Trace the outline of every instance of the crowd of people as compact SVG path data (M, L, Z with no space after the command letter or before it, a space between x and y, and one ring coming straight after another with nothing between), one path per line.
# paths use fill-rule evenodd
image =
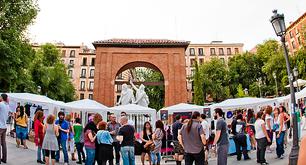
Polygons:
M141 162L143 165L147 162L151 165L157 165L161 164L161 155L163 142L170 133L173 147L174 157L177 165L181 165L184 159L186 165L204 165L208 164L209 157L216 156L218 165L226 165L230 145L229 140L231 136L235 144L237 161L246 160L250 160L248 146L252 150L256 150L256 157L257 163L264 165L268 164L264 154L274 152L271 147L274 137L276 141L276 149L275 153L277 159L284 159L286 140L290 134L290 115L286 112L286 108L283 106L274 107L266 106L256 113L252 109L240 110L235 111L230 124L226 123L225 115L222 109L218 108L214 109L214 115L211 123L206 119L206 115L195 111L190 118L184 118L179 115L175 115L175 121L172 125L170 131L161 120L157 120L154 126L148 121L144 123L142 130L137 137L134 126L134 122L129 120L126 113L122 112L119 121L114 114L109 116L109 122L102 121L102 116L98 113L90 117L88 122L84 127L80 118L76 118L72 119L71 115L67 115L61 111L57 114L58 118L51 114L44 114L43 110L38 107L35 113L33 128L35 133L34 140L37 147L37 163L44 164L54 164L60 161L60 156L63 155L64 165L74 160L78 164L92 165L96 163L99 165L114 164L119 165L121 161L125 165L135 165L135 142L138 141L141 145ZM16 112L13 116L15 122L16 134L16 147L27 149L28 127L28 118L23 106L18 106ZM7 159L6 142L5 138L6 134L6 124L4 121L8 118L9 108L7 94L2 94L0 98L0 122L1 162L6 163Z

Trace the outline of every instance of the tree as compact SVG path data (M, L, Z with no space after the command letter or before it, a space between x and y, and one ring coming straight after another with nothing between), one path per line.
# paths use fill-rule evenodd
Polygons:
M32 48L24 34L28 26L32 23L38 12L38 8L36 4L31 0L17 0L13 1L5 0L1 1L0 10L0 62L1 60L0 66L1 70L0 75L0 82L1 90L6 92L10 91L29 92L34 91L34 84L29 75L29 68L30 64L34 57L35 53Z
M73 86L67 73L65 65L61 62L60 57L60 51L54 45L50 44L46 44L41 46L39 50L36 53L35 59L32 64L31 69L31 73L36 86L40 86L42 94L44 94L53 99L64 101L66 102L75 100L75 90Z
M193 102L198 105L203 105L204 103L204 98L203 93L204 95L203 88L203 79L201 77L201 73L199 71L199 67L197 61L195 64L195 73L193 77L194 81L194 93Z

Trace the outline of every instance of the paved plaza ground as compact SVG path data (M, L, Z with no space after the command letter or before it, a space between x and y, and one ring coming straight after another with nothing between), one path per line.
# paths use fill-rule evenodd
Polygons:
M29 149L25 150L26 149L16 148L15 143L15 139L10 137L9 136L7 140L8 142L8 160L7 165L35 165L36 163L36 149L33 143L29 142L28 147L29 145ZM274 152L272 153L267 153L266 155L266 159L269 163L271 165L287 165L288 163L288 158L291 148L292 144L291 140L289 140L289 144L285 151L285 158L281 160L282 159L275 159L276 156L275 151L275 142L273 145ZM245 161L238 161L236 160L236 156L229 156L228 159L228 165L256 165L256 151L251 151L249 154L251 158L251 160ZM216 159L212 157L209 161L209 165L216 165ZM136 165L141 165L140 158L139 156L136 156ZM175 165L175 162L169 162L165 163L163 160L161 164L166 165ZM74 162L70 162L70 165L75 165L76 163ZM306 135L306 131L304 131L302 135ZM64 163L59 163L62 164Z

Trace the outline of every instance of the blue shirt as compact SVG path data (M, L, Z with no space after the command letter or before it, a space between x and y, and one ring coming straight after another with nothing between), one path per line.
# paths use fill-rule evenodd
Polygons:
M96 136L97 140L98 143L101 144L110 144L110 146L113 142L113 139L108 131L103 130L99 130L101 131L98 131Z
M66 141L68 138L68 133L62 131L58 131L60 132L60 140ZM65 130L69 130L69 123L65 120L64 119L60 126L61 128ZM58 125L59 124L59 120L56 120L55 124Z
M0 129L6 129L7 127L6 123L8 118L9 108L9 107L8 103L7 103L3 101L1 102L0 103Z

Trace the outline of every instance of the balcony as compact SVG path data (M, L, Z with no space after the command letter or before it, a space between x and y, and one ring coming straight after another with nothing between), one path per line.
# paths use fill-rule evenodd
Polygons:
M81 75L80 78L86 78L86 75Z
M79 91L85 91L85 88L80 88Z
M93 91L93 89L89 88L88 87L88 91Z

